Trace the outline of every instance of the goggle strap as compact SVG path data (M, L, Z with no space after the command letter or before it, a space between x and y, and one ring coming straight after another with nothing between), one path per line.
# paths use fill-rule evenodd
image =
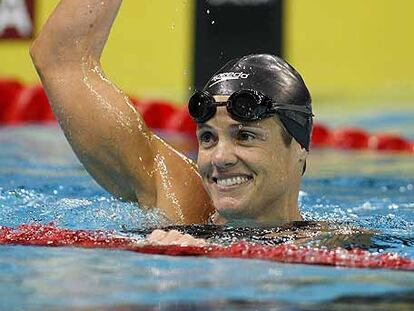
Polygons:
M272 108L276 110L287 110L299 112L305 113L305 114L313 116L313 115L309 108L307 107L295 105L287 104L283 104L273 103L275 104Z
M307 107L303 107L295 105L291 105L285 104L287 105L280 105L274 107L275 111L277 111L284 110L288 112L291 111L301 112L307 115L308 116L312 116L314 115L308 111ZM303 116L304 115L289 113L289 114L285 116L292 120L301 125L302 127L306 126L307 122L308 122L308 118Z
M303 127L305 127L308 121L309 120L305 117L295 114L288 114L290 115L286 116L287 117L295 122L299 124Z

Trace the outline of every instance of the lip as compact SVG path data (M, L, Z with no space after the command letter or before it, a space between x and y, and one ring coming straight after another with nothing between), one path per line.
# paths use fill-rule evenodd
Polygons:
M209 178L209 182L220 192L223 192L232 191L246 186L253 182L254 178L251 174L237 173L231 173L226 174L215 174ZM248 181L241 184L237 184L229 186L220 185L217 183L217 179L233 178L236 177L244 177L248 178Z

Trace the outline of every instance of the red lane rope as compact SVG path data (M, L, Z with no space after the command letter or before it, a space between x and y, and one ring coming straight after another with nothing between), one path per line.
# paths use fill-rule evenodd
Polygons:
M11 79L0 79L0 125L45 122L54 121L55 119L44 91L41 85L27 86L23 86L19 81ZM414 154L414 142L400 136L392 134L387 134L369 133L363 129L353 128L330 129L326 125L315 123L312 135L312 147L328 147L349 150L367 150L383 152L390 152L409 153ZM131 101L140 113L148 126L155 129L159 129L183 133L195 138L195 133L196 125L189 115L186 108L179 108L172 103L160 100L149 100L143 101L130 96Z
M52 225L30 224L23 224L16 228L0 227L0 245L23 245L57 247L106 248L132 251L140 253L176 256L195 256L243 258L258 259L289 263L314 264L358 268L382 268L414 271L414 260L390 253L384 253L378 254L359 249L348 250L340 248L331 250L320 248L300 247L290 244L283 244L276 246L266 246L244 242L235 243L229 246L182 246L174 245L162 246L143 244L131 238L115 236L113 232L96 230L95 231L58 228Z
M0 79L0 125L6 122L5 118L9 115L11 107L14 107L14 102L16 98L24 87L19 81L12 79Z
M43 87L37 85L36 85L23 88L16 97L15 97L7 112L2 118L6 124L14 124L46 122L55 121L55 118Z

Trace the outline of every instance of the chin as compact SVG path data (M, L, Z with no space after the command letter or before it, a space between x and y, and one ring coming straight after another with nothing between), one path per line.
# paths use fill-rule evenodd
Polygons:
M214 202L215 207L219 214L226 218L227 220L236 219L243 219L250 218L247 211L246 204L245 202L239 202L235 200L230 199L226 199L226 200L221 199Z

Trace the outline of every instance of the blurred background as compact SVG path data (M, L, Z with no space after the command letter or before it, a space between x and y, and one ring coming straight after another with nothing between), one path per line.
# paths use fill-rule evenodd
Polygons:
M267 52L281 56L290 62L302 75L312 93L315 113L320 120L329 122L337 117L345 124L343 114L349 113L351 120L356 113L401 110L410 110L414 94L413 63L414 43L412 39L414 2L410 0L349 0L345 1L315 0L146 0L140 1L124 0L104 53L102 63L107 76L131 96L140 99L160 99L183 107L193 88L200 88L214 72L232 58L251 53ZM34 38L58 2L57 0L0 0L0 79L10 78L15 79L26 85L38 84L39 80L29 57L28 50Z

